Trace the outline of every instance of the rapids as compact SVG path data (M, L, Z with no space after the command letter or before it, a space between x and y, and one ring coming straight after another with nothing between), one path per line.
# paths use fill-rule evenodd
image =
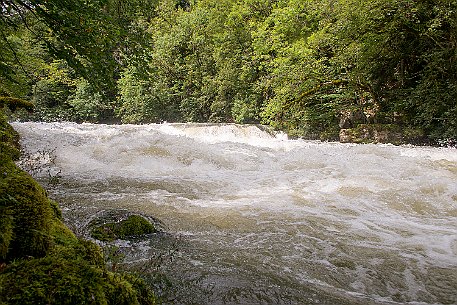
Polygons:
M189 283L176 291L176 299L171 303L227 304L457 304L457 149L384 145L361 145L292 140L256 126L192 124L128 125L103 125L64 123L12 123L20 134L27 159L21 165L34 169L31 173L44 183L51 177L58 177L56 185L50 185L49 194L60 202L67 224L84 236L84 226L101 211L112 209L124 209L155 217L163 221L167 234L141 243L139 252L126 259L133 262L144 259L158 251L166 251L169 244L179 249L179 254L169 266L170 277L180 277L182 283Z

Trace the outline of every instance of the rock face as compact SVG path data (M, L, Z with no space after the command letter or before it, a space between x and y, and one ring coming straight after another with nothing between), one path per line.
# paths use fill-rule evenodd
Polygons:
M403 128L397 125L385 124L360 124L353 128L341 129L339 135L340 142L345 143L391 143L397 145L409 143L419 143L423 142L423 134L420 130L416 130L408 128Z

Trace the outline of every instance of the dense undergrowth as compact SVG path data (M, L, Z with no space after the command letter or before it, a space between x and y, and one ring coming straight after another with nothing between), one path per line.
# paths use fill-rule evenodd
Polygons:
M0 304L142 304L157 304L156 298L141 279L125 273L116 273L107 270L102 249L94 243L77 238L62 221L60 210L57 203L49 199L45 190L27 173L18 168L14 162L20 155L18 140L19 136L8 123L5 114L0 109Z

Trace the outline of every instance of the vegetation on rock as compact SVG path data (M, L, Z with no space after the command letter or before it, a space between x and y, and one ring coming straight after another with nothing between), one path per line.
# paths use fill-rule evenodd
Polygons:
M4 174L6 172L9 170L14 171L14 166L11 161L19 159L20 153L19 139L19 135L7 122L6 115L0 110L0 168Z
M34 107L33 103L26 101L22 99L7 97L0 96L0 108L2 108L6 106L13 112L17 110L18 109L24 109L30 112L33 111Z
M52 239L50 235L50 231L52 219L52 209L43 189L26 173L21 172L15 173L8 173L0 180L0 195L2 207L10 212L9 215L12 215L12 232L13 236L10 242L6 259L10 260L14 258L39 257L45 256L51 247Z
M117 239L123 239L130 238L153 233L157 231L153 224L151 223L143 217L138 215L131 215L124 219L117 222L110 222L103 224L95 226L92 228L90 233L92 238L102 241L111 241Z
M127 275L118 274L106 271L103 267L94 265L80 257L68 258L55 254L41 258L15 262L7 266L0 275L0 302L8 304L104 304L123 304L127 305L140 304L155 304L154 296L149 292L141 280Z
M339 140L344 143L390 143L398 145L410 143L419 144L426 142L423 134L419 129L403 128L399 126L391 124L358 124L356 127L347 129L340 129Z
M79 239L63 224L57 203L49 199L44 189L29 175L18 168L13 161L18 157L18 135L7 122L4 114L0 111L0 141L2 149L0 153L0 304L144 304L156 304L156 298L140 279L127 274L112 273L107 270L101 248L92 242Z

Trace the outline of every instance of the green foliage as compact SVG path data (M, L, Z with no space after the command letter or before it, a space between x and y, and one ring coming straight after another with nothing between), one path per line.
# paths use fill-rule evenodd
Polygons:
M452 1L431 2L391 1L354 1L337 1L317 7L319 1L308 1L304 2L288 1L274 9L256 35L260 41L258 49L271 63L271 77L266 84L275 92L267 102L262 115L265 122L277 127L292 130L301 130L307 136L313 133L328 134L328 130L334 130L330 134L337 134L339 121L346 116L347 112L364 114L366 123L390 123L401 124L424 130L432 138L446 137L455 138L455 71L456 3ZM291 12L303 19L301 24L294 18L287 18Z
M154 225L144 218L138 215L130 215L125 219L118 222L110 222L100 225L93 227L91 231L91 237L103 241L111 241L117 239L124 239L153 233L157 231L154 226Z
M28 2L16 1L13 6L7 2L1 4L2 10L8 10L9 14L5 15L0 26L8 28L25 26L46 49L52 55L64 60L73 68L84 76L90 76L101 88L109 88L113 83L112 77L115 66L110 50L114 48L116 33L115 26L110 22L111 18L104 9L107 1L100 0L82 1L77 0L65 1L51 1L33 0ZM42 30L38 35L35 31Z
M103 99L101 94L86 80L82 79L76 84L76 88L74 94L68 98L68 104L71 105L75 113L77 120L86 121L97 121L101 118L104 117L104 113L109 109L109 105Z
M144 123L170 121L265 123L294 135L322 139L337 139L339 130L349 116L363 114L364 118L350 124L354 129L359 124L394 124L422 130L432 139L456 138L456 93L457 3L453 1L367 0L304 1L296 0L205 0L193 1L159 0L152 1L136 0L45 1L33 0L28 7L25 2L18 2L16 7L1 3L3 11L8 13L0 21L2 51L0 58L0 95L21 97L36 103L35 120L105 121L116 116L125 123Z
M457 3L453 1L442 1L436 2L428 1L414 2L401 0L393 1L382 1L350 1L340 7L345 12L339 22L345 26L337 31L333 31L343 45L338 48L357 49L356 56L343 51L338 54L343 54L342 60L349 60L350 67L347 71L348 76L354 84L370 93L370 97L378 112L384 113L384 121L396 123L394 116L402 115L402 124L424 129L429 136L435 139L442 137L455 138L455 102L456 66L455 59L457 26L456 21ZM355 11L352 5L358 5Z
M73 115L73 111L67 103L67 99L71 94L74 89L64 84L48 79L42 79L35 84L34 89L34 102L37 108L34 118L41 121L58 121L69 120Z
M180 115L171 89L164 84L162 79L155 79L152 74L148 79L143 75L139 75L138 68L130 67L123 72L121 77L118 82L119 98L120 107L117 109L117 113L125 123L158 123L164 121L175 121L179 119Z

